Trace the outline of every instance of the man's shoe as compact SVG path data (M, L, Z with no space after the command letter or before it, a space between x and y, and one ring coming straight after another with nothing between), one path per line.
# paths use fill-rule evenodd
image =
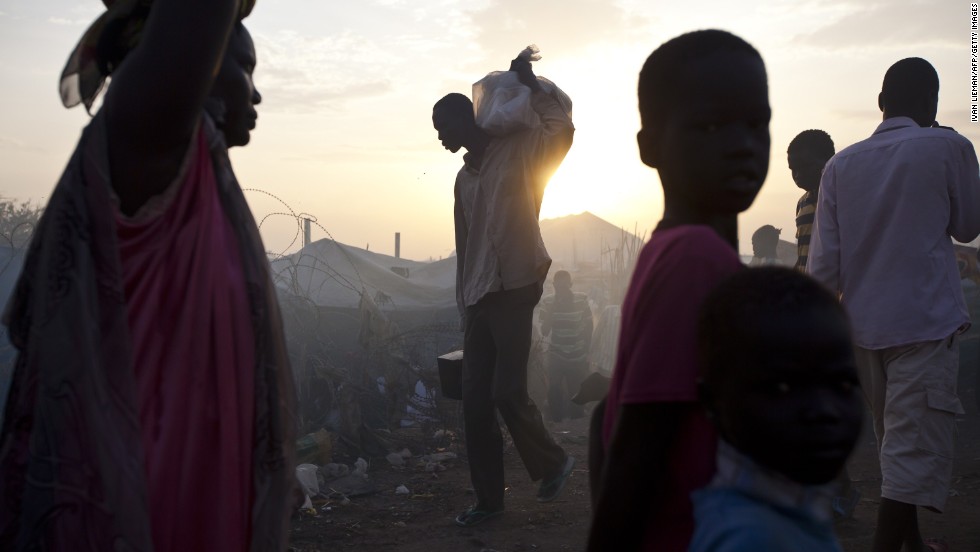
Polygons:
M503 509L497 510L482 510L479 506L475 505L461 513L454 519L454 523L458 526L463 527L471 527L479 524L487 520L498 516L503 513Z
M556 499L560 494L573 470L575 463L575 459L570 455L566 455L562 470L557 476L549 480L543 481L537 493L537 501L543 503L550 502Z

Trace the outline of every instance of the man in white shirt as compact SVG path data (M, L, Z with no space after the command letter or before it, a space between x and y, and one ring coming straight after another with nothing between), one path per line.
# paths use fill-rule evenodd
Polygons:
M527 394L527 365L530 351L533 309L540 298L551 262L540 234L538 219L545 186L571 146L574 128L569 114L556 98L542 90L528 60L514 59L510 69L517 72L520 82L531 89L530 104L539 119L538 124L502 137L492 137L476 124L471 100L460 94L448 94L433 107L433 124L444 147L454 153L465 147L464 164L456 178L454 215L457 253L457 303L464 321L463 409L467 452L477 504L455 517L455 524L466 527L478 524L503 512L504 480L502 439L495 411L499 410L532 480L542 482L536 498L543 503L557 498L574 466L574 459L555 443L543 424L540 413Z
M955 415L964 413L956 392L959 352L956 337L970 324L950 237L966 243L980 234L980 171L972 143L949 128L936 128L939 81L934 67L921 58L906 58L892 65L886 72L878 102L884 118L872 136L841 151L829 161L822 176L807 271L840 295L852 321L861 386L872 410L882 472L882 496L873 548L874 552L897 552L905 545L905 550L941 550L938 544L923 541L918 526L916 506L942 511L951 481Z

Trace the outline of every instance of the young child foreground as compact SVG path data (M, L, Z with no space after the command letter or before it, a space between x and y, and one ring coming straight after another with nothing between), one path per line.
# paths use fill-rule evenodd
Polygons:
M833 529L831 503L838 488L835 482L857 440L863 413L847 318L837 299L817 282L795 270L777 267L746 269L719 286L705 301L699 325L698 340L703 377L700 390L703 402L720 436L716 473L710 485L694 494L696 527L690 552L761 550L811 552L840 551Z

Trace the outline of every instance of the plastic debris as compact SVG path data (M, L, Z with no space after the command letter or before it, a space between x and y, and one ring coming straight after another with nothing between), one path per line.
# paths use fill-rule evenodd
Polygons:
M369 495L378 492L370 477L352 474L333 481L332 481L325 486L324 493L329 496L342 495L348 497L356 497Z
M410 494L410 492L408 488L404 485L399 485L395 490L395 494L400 495L406 495Z
M332 435L323 428L313 433L308 434L296 441L296 458L302 463L308 463L325 464L331 461L332 449Z
M405 466L405 460L400 453L394 452L390 453L386 456L386 460L393 466Z
M310 464L301 464L295 468L295 474L308 503L310 498L315 496L320 492L316 475L318 470L317 466Z
M320 471L327 479L334 479L346 476L350 474L350 467L345 464L332 463L321 466Z
M421 458L422 461L427 463L432 462L442 462L448 460L452 460L457 458L456 454L452 452L440 452L426 455Z
M446 470L445 466L438 462L427 462L425 465L425 471L431 473L441 472Z
M367 474L368 464L366 460L359 457L355 462L355 467L353 473L354 475L358 475L362 477L367 478Z

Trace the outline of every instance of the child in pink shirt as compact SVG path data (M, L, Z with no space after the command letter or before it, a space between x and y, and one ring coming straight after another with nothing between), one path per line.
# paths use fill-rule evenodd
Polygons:
M708 483L713 474L717 436L698 405L697 387L696 324L700 303L716 284L742 268L737 253L737 214L751 206L768 172L770 138L768 127L770 116L766 71L759 53L742 39L724 31L710 30L688 33L668 41L651 54L640 73L639 96L642 127L637 136L642 162L658 170L664 190L665 213L639 258L624 304L617 361L603 413L602 439L604 458L597 493L597 503L589 539L589 551L630 550L686 551L694 528L690 493Z

